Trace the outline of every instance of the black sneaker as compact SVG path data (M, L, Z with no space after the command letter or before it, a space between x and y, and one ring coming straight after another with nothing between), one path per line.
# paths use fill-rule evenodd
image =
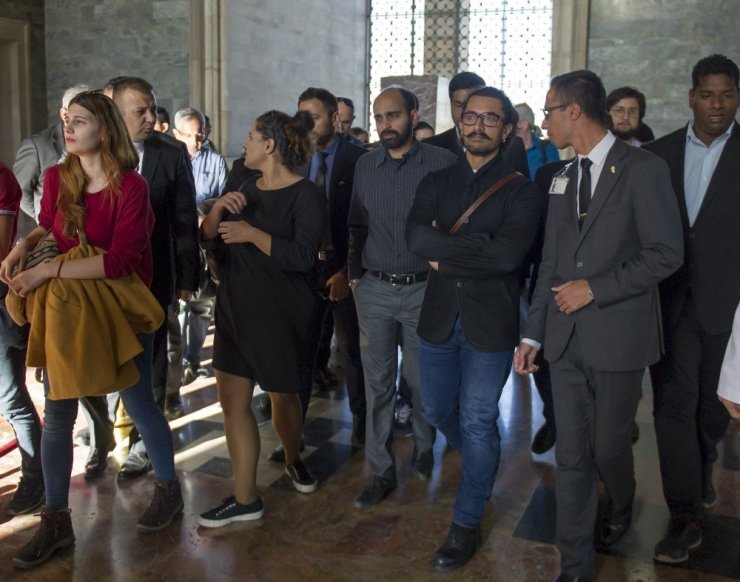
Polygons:
M305 493L311 493L316 490L318 482L309 472L304 463L299 458L291 465L286 465L285 472L292 481L295 488L298 492Z
M44 502L45 496L45 489L43 479L40 477L33 479L21 476L17 489L6 509L8 515L15 516L28 513L40 506Z
M655 547L654 556L654 560L661 563L672 564L677 564L687 561L689 557L689 550L694 549L700 546L702 542L702 529L698 522L692 517L671 517L666 535Z
M178 478L170 481L156 481L154 493L150 506L139 519L137 525L137 530L143 532L156 532L165 528L171 524L177 514L183 511L184 506L182 498L180 484Z
M55 551L72 545L75 541L69 509L54 511L45 511L41 513L41 522L32 539L16 553L13 559L13 563L16 567L26 569L38 566L47 561Z
M216 528L224 526L237 521L246 521L259 519L263 516L264 510L263 504L260 497L250 504L241 504L237 502L235 496L232 495L224 500L222 504L206 512L199 515L196 520L201 527Z

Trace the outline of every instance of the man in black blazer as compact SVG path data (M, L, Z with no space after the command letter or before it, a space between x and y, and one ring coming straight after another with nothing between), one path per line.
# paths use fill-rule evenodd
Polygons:
M715 504L716 496L712 483L712 466L717 457L716 445L723 438L729 422L729 415L717 398L719 374L740 294L740 229L736 226L740 212L740 128L735 120L738 104L738 66L725 56L713 55L698 61L692 72L693 87L689 92L689 104L695 116L687 126L643 147L664 159L668 164L681 215L685 253L685 265L660 285L667 355L651 369L654 391L654 414L664 493L671 515L671 522L665 537L655 548L655 560L673 563L687 561L691 549L701 544L704 509Z
M542 343L550 366L557 433L556 501L557 505L556 542L561 555L561 581L580 580L591 577L598 502L598 476L604 481L609 500L608 512L599 530L599 542L606 547L618 541L631 522L635 483L630 428L639 401L645 368L659 359L661 342L658 284L681 265L683 250L679 213L666 164L651 153L627 145L606 130L605 90L599 77L589 71L576 71L553 78L547 94L543 127L556 147L572 146L578 155L551 183L542 262L522 341L515 357L515 370L521 374L535 371L534 359Z
M451 80L448 88L450 103L451 116L455 126L444 132L426 139L426 143L449 150L462 158L465 153L460 137L460 119L463 105L472 92L485 86L485 81L479 76L471 72L462 72L455 75ZM529 168L525 149L522 139L511 133L501 146L502 156L508 165L525 176L529 176Z
M123 116L131 138L141 158L139 170L148 182L151 202L155 217L155 224L151 239L153 259L153 278L151 290L166 312L169 304L177 298L186 300L197 290L200 267L197 232L197 213L192 172L182 149L167 142L153 129L156 118L156 99L151 85L141 78L126 77L117 81L113 87L113 99ZM153 390L155 398L162 409L164 405L167 365L167 321L155 333L154 346ZM118 474L119 479L133 478L146 473L151 466L138 434L134 429L130 438L131 445L129 455Z
M467 154L451 166L427 175L419 185L407 221L406 238L410 251L428 260L431 267L418 325L420 392L425 418L444 434L449 444L461 453L462 471L452 522L446 542L437 550L431 565L439 570L457 569L471 559L480 545L480 520L491 495L500 458L500 439L497 426L499 398L510 372L514 349L519 339L519 284L523 266L538 230L542 197L530 180L513 170L500 156L500 145L515 128L516 112L507 96L497 88L485 87L471 93L463 108L460 127ZM482 199L480 206L465 219L457 234L449 232L464 211ZM489 198L482 197L498 183L502 185Z
M349 406L353 416L352 444L363 445L365 438L365 390L359 343L359 331L356 308L349 288L347 275L348 229L348 216L356 162L367 151L350 143L335 130L338 121L337 98L325 89L310 87L299 96L298 110L310 112L315 124L311 133L316 143L316 150L307 169L307 177L316 183L325 193L330 218L327 233L318 258L320 265L320 294L326 299L319 304L319 311L312 324L312 335L316 340L317 353L323 320L327 317L333 317L335 333L340 351L344 359ZM313 368L301 393L304 416L310 399L313 374Z

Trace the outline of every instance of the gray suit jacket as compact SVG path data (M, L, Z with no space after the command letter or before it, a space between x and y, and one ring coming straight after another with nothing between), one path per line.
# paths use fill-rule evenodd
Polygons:
M576 201L577 166L573 162L562 171L570 179L564 195L550 195L542 262L536 287L523 336L544 343L545 357L550 363L560 358L576 327L585 361L596 369L604 371L629 371L643 368L659 359L662 342L657 284L676 270L682 264L683 246L680 216L666 163L647 152L617 140L608 154L591 202L588 215L580 231L578 226ZM588 279L594 298L592 303L569 316L560 312L553 299L551 288L566 281Z
M23 140L19 147L13 167L13 171L21 187L23 194L18 229L20 235L24 235L37 225L43 191L43 174L50 167L57 164L65 151L63 131L61 123L45 129L41 132Z

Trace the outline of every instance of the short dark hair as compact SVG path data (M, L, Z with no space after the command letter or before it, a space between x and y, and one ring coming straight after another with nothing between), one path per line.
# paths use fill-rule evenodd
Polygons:
M646 100L645 95L633 87L626 86L613 90L606 98L605 110L608 112L619 101L626 98L633 98L637 100L639 108L639 120L641 121L644 117L646 113Z
M449 84L448 91L451 100L453 93L459 90L484 87L486 84L483 78L476 74L471 72L460 72L452 78Z
M310 87L301 93L298 99L298 103L299 103L314 99L318 100L322 103L327 114L331 117L338 111L337 98L329 91L323 88Z
M550 87L559 97L563 104L577 103L586 117L605 126L607 122L606 104L606 93L601 79L592 71L583 69L574 71L557 76L551 80Z
M485 97L494 98L500 101L503 105L504 117L504 124L511 124L516 127L519 117L518 113L507 96L502 90L494 87L486 86L476 90L469 95L463 106L463 112L465 111L471 98L478 96L479 97Z
M344 97L337 97L336 100L338 103L340 102L349 107L354 113L355 107L352 99Z
M156 115L158 123L166 123L171 126L170 116L166 108L157 105L156 110Z
M723 55L717 54L713 54L698 61L694 67L691 74L692 78L692 88L696 88L699 84L702 77L714 74L721 74L726 75L733 79L736 87L739 87L740 75L737 64L730 59Z
M114 102L118 103L118 100L123 93L128 90L134 90L147 95L150 94L154 94L153 86L147 81L138 77L119 77L109 81L108 86L112 87L112 95Z
M416 130L427 129L432 131L433 132L435 131L433 126L427 122L422 120L423 121L419 121L414 129L416 132Z

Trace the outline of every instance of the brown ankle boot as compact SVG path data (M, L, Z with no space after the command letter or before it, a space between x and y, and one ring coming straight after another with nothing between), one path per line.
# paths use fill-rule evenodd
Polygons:
M42 564L47 561L56 550L71 546L75 541L69 509L52 511L44 510L41 514L41 524L30 541L16 553L13 562L16 567L28 569Z
M184 508L179 480L175 479L170 481L164 481L156 480L154 493L150 506L139 519L137 525L137 530L143 532L156 532L165 528L171 524L177 514L179 514Z

